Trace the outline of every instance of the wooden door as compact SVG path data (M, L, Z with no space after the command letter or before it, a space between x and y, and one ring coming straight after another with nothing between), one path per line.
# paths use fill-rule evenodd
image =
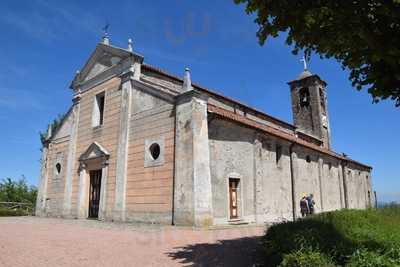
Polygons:
M229 191L230 215L230 219L234 219L238 218L238 189L239 179L234 179L230 178L229 181Z
M102 174L102 170L92 170L94 171L90 171L90 179L89 210L89 218L98 218L98 214L100 201L101 178Z

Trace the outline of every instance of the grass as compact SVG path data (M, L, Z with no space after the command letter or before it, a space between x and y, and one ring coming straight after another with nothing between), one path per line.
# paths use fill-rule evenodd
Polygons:
M293 222L287 222L275 225L269 228L263 240L267 266L400 266L400 206L391 206L380 209L360 210L344 210L320 214Z

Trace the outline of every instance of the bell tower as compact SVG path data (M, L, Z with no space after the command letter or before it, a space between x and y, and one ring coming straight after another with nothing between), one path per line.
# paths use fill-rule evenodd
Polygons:
M328 149L331 149L331 143L329 119L327 105L326 89L327 83L321 79L318 75L312 74L308 69L305 59L303 59L304 63L304 70L297 79L288 83L290 87L291 92L293 119L297 130L317 138L323 142L322 146Z

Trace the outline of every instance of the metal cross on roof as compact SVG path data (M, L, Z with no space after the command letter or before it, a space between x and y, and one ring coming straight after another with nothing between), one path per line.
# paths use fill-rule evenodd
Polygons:
M302 59L299 61L303 62L304 68L304 70L308 70L307 61L307 60L304 55L303 55Z
M107 22L105 26L102 28L104 36L108 36L108 29L110 25L108 22Z

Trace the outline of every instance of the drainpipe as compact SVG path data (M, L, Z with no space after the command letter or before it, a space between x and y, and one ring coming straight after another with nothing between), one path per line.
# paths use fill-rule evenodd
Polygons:
M296 214L296 197L295 186L294 167L293 168L294 160L294 155L293 148L295 144L296 143L291 143L290 147L289 145L290 161L290 169L291 181L292 205L292 209L293 221L295 221L297 217Z
M176 116L176 106L175 104L174 111L175 114L174 119L174 128L173 126L174 132L174 138L173 157L173 168L172 195L172 202L171 207L172 205L171 216L171 225L175 225L175 193L176 195L175 188L175 182L176 184L175 177L175 169L176 151L176 125L177 121Z

